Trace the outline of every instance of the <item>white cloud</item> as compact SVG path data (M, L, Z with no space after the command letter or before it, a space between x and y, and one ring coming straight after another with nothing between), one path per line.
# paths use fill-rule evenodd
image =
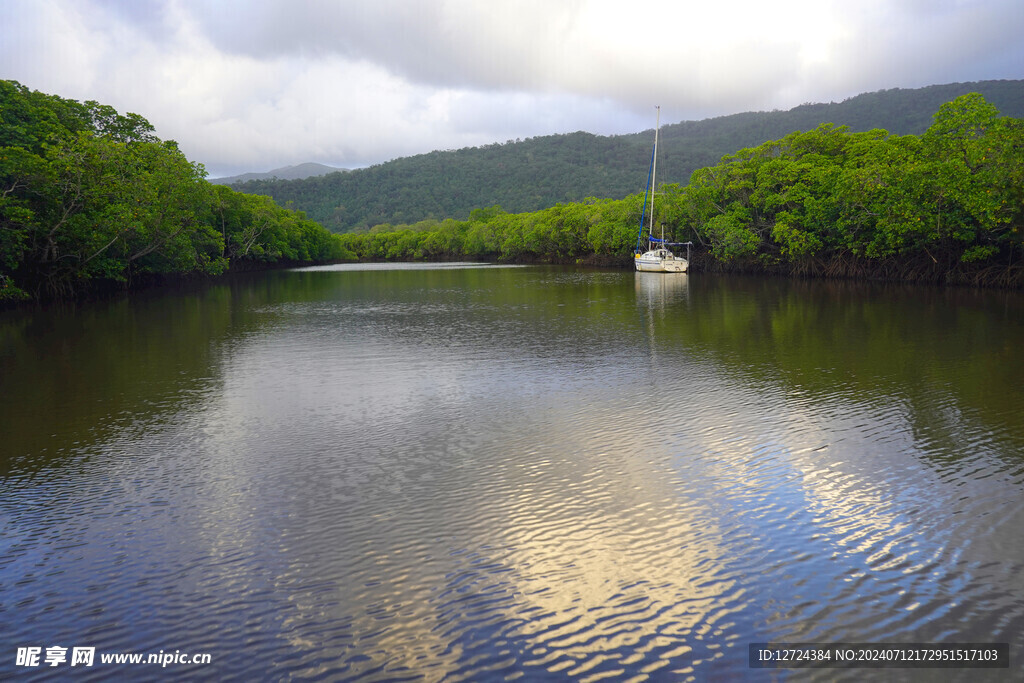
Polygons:
M6 0L0 36L0 77L18 79L30 87L74 99L94 99L148 117L162 137L178 140L187 154L217 175L311 161L357 167L402 155L580 129L606 134L650 128L653 104L661 104L664 122L751 110L791 107L806 101L829 101L871 90L967 80L1024 77L1024 6L1017 0L926 2L795 0L779 3L722 1L716 3L600 0L352 0L345 2L289 0L166 0L147 4L129 0Z

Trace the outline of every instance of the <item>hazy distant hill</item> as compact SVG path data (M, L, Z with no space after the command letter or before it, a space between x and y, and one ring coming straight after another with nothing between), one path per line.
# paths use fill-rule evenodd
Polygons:
M220 178L210 178L209 182L216 184L230 185L255 180L296 180L320 176L337 172L347 172L348 169L338 168L310 162L301 164L279 168L265 173L247 173L239 175Z
M234 188L249 193L270 195L283 206L287 201L336 233L386 223L410 223L429 218L466 218L472 209L500 204L508 212L534 211L563 202L579 201L589 196L619 198L644 189L654 133L652 129L635 134L605 137L581 132L406 157L364 169L298 180L259 180L233 184ZM940 105L968 92L979 92L1005 115L1024 118L1024 80L951 84L915 89L894 89L859 95L839 103L806 104L787 111L746 113L663 126L658 163L658 182L686 184L695 169L716 164L724 155L799 131L812 129L823 123L846 125L856 131L882 128L897 134L923 133Z

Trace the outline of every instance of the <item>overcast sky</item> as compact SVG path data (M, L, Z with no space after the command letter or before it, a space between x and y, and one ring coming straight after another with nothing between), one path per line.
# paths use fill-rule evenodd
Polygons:
M76 100L93 100L145 116L163 139L175 139L190 159L204 164L211 177L269 169L308 161L353 168L413 154L578 130L615 135L653 128L656 104L661 106L663 124L753 110L788 109L805 102L839 101L862 92L964 81L1024 78L1024 0L467 0L0 0L0 78L17 80L30 88Z

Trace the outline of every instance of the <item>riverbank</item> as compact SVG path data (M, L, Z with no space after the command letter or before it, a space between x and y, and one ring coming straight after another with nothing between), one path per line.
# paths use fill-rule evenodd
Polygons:
M713 258L705 252L695 252L691 262L691 272L726 273L807 279L867 281L1016 290L1024 289L1024 263L976 264L958 262L944 263L926 256L909 259L892 257L880 260L874 260L845 255L807 259L798 263L767 264L755 262L724 263Z
M352 259L331 259L316 261L285 260L272 262L239 261L232 264L225 272L216 274L196 271L163 273L145 273L136 275L127 280L96 279L78 288L70 295L62 296L42 296L26 299L0 299L0 311L40 308L56 305L83 303L163 291L186 291L203 288L237 278L302 267L351 263Z
M741 275L830 281L828 280L881 282L992 289L1024 290L1024 262L1004 265L986 264L942 263L927 257L909 260L894 258L877 261L846 255L810 259L796 264L778 263L773 265L755 261L725 263L715 259L706 250L694 249L691 253L689 273L737 274ZM588 255L574 259L520 256L512 259L496 259L495 262L529 265L557 265L633 269L633 256Z

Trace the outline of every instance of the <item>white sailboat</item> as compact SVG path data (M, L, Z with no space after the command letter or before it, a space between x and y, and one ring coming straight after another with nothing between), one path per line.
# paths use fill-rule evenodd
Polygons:
M648 190L650 197L649 220L646 251L640 251L643 239L644 223L642 214L637 244L634 254L634 262L636 271L652 272L665 272L682 273L687 272L689 263L689 248L692 243L672 243L665 240L663 223L661 239L653 237L655 182L658 139L660 128L660 105L657 109L657 120L655 132L655 138L648 184ZM678 257L667 247L684 244L687 248L687 258ZM645 195L645 209L647 204L647 199Z

